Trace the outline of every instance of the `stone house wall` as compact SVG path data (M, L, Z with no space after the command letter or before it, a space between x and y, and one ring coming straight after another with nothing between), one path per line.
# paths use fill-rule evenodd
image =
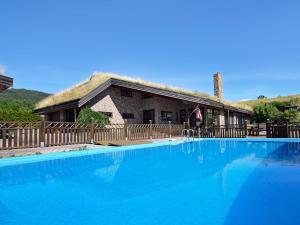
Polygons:
M190 114L191 110L195 108L196 104L191 104L175 99L154 95L154 96L145 98L143 92L137 91L132 90L132 97L121 96L121 87L112 86L107 89L97 96L86 105L86 107L90 107L93 111L111 113L110 122L113 124L121 124L125 122L122 115L124 113L134 114L134 119L127 119L128 123L135 124L139 124L143 123L143 110L154 110L155 114L155 123L159 124L168 123L168 121L162 121L161 116L162 111L172 112L173 117L171 122L174 124L178 124L183 121L180 121L180 112L183 110L187 116ZM46 114L45 117L46 120L58 121L65 121L64 111L58 111L52 113L50 119L50 114ZM220 115L218 116L219 124L224 126L228 116L228 111L220 110ZM207 123L207 108L200 106L204 120L204 124ZM232 117L231 115L229 122L232 124L237 122L237 119L235 113L231 113ZM183 120L187 122L187 117Z
M155 110L155 123L166 123L166 121L161 121L161 111L169 111L173 113L173 119L172 123L179 123L180 110L188 108L188 105L184 105L182 101L165 97L155 96L148 98L143 98L143 93L138 91L132 91L132 97L127 97L121 96L121 88L117 87L110 87L95 98L90 102L87 106L91 108L92 110L100 112L107 112L112 113L112 117L110 117L110 123L124 123L124 119L122 117L122 113L130 113L134 114L134 119L128 119L128 123L143 123L143 110Z
M130 113L134 114L134 119L128 119L128 123L142 123L143 113L141 110L142 108L142 93L133 91L133 97L127 97L121 96L121 89L117 87L110 87L95 98L87 105L93 110L99 112L105 112L112 113L112 116L110 118L110 122L114 124L119 123L124 123L124 120L122 116L123 113Z

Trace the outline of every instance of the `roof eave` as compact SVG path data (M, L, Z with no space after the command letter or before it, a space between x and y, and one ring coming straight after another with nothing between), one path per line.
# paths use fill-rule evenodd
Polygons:
M58 104L45 107L41 108L38 108L33 111L36 113L40 113L40 114L52 112L73 108L79 108L79 100L81 99L75 99L70 101Z

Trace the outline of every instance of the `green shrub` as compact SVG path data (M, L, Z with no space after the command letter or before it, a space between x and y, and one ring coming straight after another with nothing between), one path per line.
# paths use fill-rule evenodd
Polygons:
M77 119L77 121L78 123L87 124L93 123L102 124L104 125L109 124L109 117L105 114L100 112L96 112L92 110L89 108L85 108L81 110Z
M293 109L288 109L281 113L281 114L279 118L280 122L299 122L300 120L300 115L298 111L299 110Z
M255 122L260 123L264 123L268 121L269 120L271 120L276 121L279 116L280 112L274 105L270 104L258 104L254 109L254 114L253 118Z
M274 102L270 103L262 103L254 107L254 113L253 120L256 122L260 123L264 123L269 121L278 122L296 122L300 121L300 116L299 112L295 109L291 109L285 110L285 106L286 107L291 105L287 102Z
M25 101L17 100L0 100L0 121L14 121L25 122L36 121L40 120L40 116L38 114L34 114L33 111L33 104L29 103Z

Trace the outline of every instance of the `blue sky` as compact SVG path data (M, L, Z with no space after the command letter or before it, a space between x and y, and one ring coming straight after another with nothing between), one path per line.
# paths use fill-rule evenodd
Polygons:
M255 98L259 95L274 96L300 93L300 1L278 0L174 0L153 0L149 1L135 0L71 0L53 0L49 1L29 0L0 0L1 15L0 24L1 33L0 38L0 65L7 73L15 78L15 87L32 89L49 92L59 91L87 78L95 71L104 71L127 75L213 94L212 74L219 70L223 75L225 98L232 100Z

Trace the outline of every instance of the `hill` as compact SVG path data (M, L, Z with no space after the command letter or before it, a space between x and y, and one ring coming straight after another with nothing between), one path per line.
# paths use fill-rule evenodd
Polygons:
M242 105L247 105L253 108L254 107L259 104L262 103L270 103L274 102L283 103L287 103L294 106L299 106L300 104L300 94L294 94L296 95L280 96L279 96L275 98L270 98L260 99L244 101L243 101L236 103Z
M40 120L40 116L32 112L34 108L36 103L48 96L49 94L37 91L22 89L11 89L0 93L0 121L35 121Z
M0 93L0 100L16 100L27 101L35 104L36 103L45 98L49 96L50 94L38 91L23 89L10 89Z
M14 102L20 104L21 104L20 107L25 106L23 107L28 107L33 108L36 103L49 96L49 95L50 94L46 93L32 90L22 89L10 89L0 93L0 107L4 107L5 104L6 106L8 102L12 103Z

